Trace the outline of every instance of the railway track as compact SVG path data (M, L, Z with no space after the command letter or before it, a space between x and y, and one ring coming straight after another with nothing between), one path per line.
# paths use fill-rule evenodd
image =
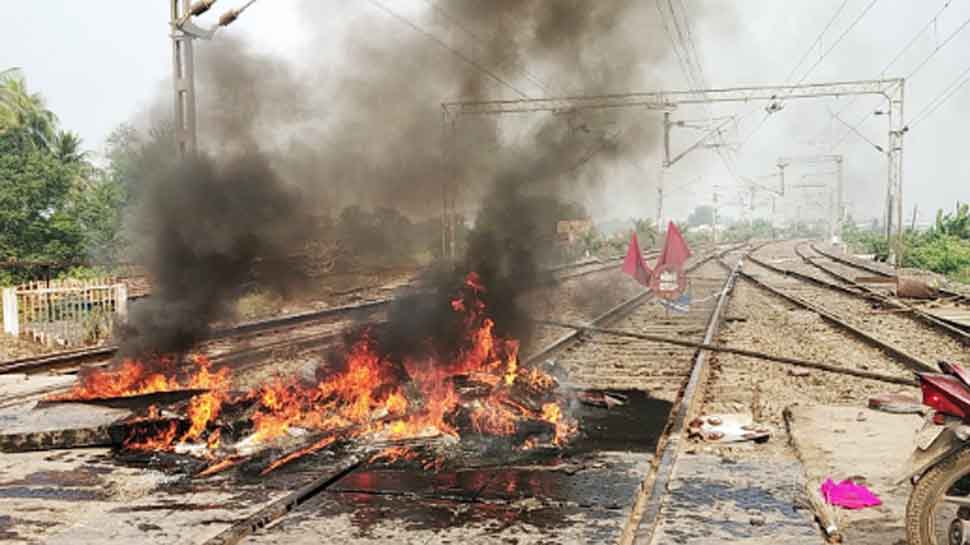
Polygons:
M541 365L551 357L569 378L566 387L588 389L637 389L648 392L655 399L673 403L683 383L689 381L697 389L702 381L699 370L690 381L692 370L703 368L703 356L694 357L696 351L650 343L617 343L596 334L583 334L573 331L564 335L524 360L525 365ZM653 304L649 292L643 292L618 304L591 321L598 325L614 324L627 327L650 327L652 331L682 335L700 340L710 340L716 329L724 302L726 275L714 261L737 246L695 259L688 269L699 277L692 282L693 295L698 299L705 299L683 316L665 316L666 312L659 305ZM343 463L303 484L291 493L236 523L207 541L205 545L216 545L274 543L294 539L287 530L277 537L271 529L262 529L295 511L312 511L323 499L315 499L331 487L340 488L342 481L351 480L362 458L356 457L352 468ZM684 426L686 411L679 408L673 413L674 426ZM665 360L677 363L665 369L658 369L656 362ZM634 358L640 364L632 367L622 364ZM399 494L391 490L377 493L394 497ZM686 398L695 399L689 391ZM609 358L602 357L609 351Z
M774 258L756 253L750 259L752 266L744 269L752 280L782 296L787 296L788 301L809 310L844 329L855 331L855 335L918 367L936 369L935 362L940 359L959 360L966 357L968 342L967 332L909 310L907 305L892 298L844 284L840 285L825 279L826 275L801 259L795 250L800 243L789 241L767 247L765 252L774 253Z
M222 491L221 480L173 483L158 493L163 495L178 494L178 505L193 506L227 505L218 513L173 507L153 494L127 504L121 516L116 510L88 520L69 537L75 541L98 543L110 534L115 542L133 538L152 543L158 535L138 528L163 528L178 532L195 532L193 541L224 545L235 543L319 542L320 536L330 536L330 531L316 525L319 510L325 522L337 510L354 504L354 517L366 517L378 505L394 505L392 513L425 508L430 514L436 503L452 502L459 507L491 513L505 510L524 520L529 517L516 502L532 494L560 494L556 490L573 491L581 496L551 500L571 510L588 508L584 493L629 499L644 477L649 457L634 449L618 461L633 466L616 474L616 465L597 470L598 464L612 463L614 458L591 462L571 480L574 473L525 468L470 470L451 477L419 472L415 479L459 479L451 484L437 484L428 492L403 491L390 487L368 468L367 453L362 452L338 459L325 454L308 459L257 482L228 481L230 487ZM620 343L596 334L563 334L558 341L535 353L528 361L533 364L552 358L574 371L574 387L645 388L664 408L683 404L677 394L696 368L696 350L666 347L655 343ZM715 294L723 296L725 274L710 254L692 261L694 307L686 315L665 316L666 311L642 293L600 315L595 323L631 326L658 320L655 330L699 340L709 339L710 317L718 298L698 301ZM627 524L625 509L614 507L596 511L595 516L615 520L617 538ZM452 520L455 535L469 535L459 510L446 512L443 518ZM652 413L658 430L664 428L668 411ZM625 358L642 358L625 374L620 365ZM468 498L452 488L473 486ZM686 417L681 409L670 411L682 423ZM561 530L553 528L546 536L555 540ZM581 454L578 462L563 462L567 468L584 461ZM703 383L699 376L692 381L699 390ZM549 485L534 484L552 478ZM593 535L579 542L596 541ZM590 521L590 530L601 523ZM717 252L721 256L735 247ZM234 521L227 528L222 521ZM556 484L560 478L569 480Z
M384 310L393 299L383 298L364 302L243 323L232 327L215 331L195 352L207 356L216 367L230 366L237 387L253 387L273 374L299 373L301 366L312 365L314 357L325 347L338 344L347 328L362 320L379 321ZM117 346L105 346L26 358L0 363L0 374L45 374L70 375L85 367L109 365L117 353ZM552 270L553 276L551 283L538 286L532 291L536 295L545 294L545 304L554 301L561 306L569 307L570 316L584 316L581 306L587 303L567 295L572 291L582 291L580 286L587 285L595 275L615 270L621 263L620 257L605 262L594 260L565 265ZM0 408L38 399L65 389L63 383L56 383L0 399ZM606 286L596 301L622 296L627 290L613 283ZM645 258L654 258L659 252L645 252Z
M660 405L637 408L635 427L659 426L663 431L650 451L630 451L626 459L639 459L641 466L608 466L601 475L588 467L565 472L523 468L471 469L450 476L424 472L384 473L370 469L365 450L348 456L314 456L259 482L233 482L231 490L219 491L219 483L181 484L179 502L194 505L231 501L243 503L219 515L220 522L192 539L210 545L290 543L314 543L332 537L378 543L391 527L419 541L447 539L477 543L478 536L491 543L500 536L522 536L526 528L531 538L647 545L658 542L658 523L678 507L669 502L677 467L687 447L686 424L711 404L750 403L750 389L738 387L787 370L765 361L743 370L727 356L712 358L708 351L580 329L561 331L556 339L524 360L525 365L552 365L568 371L566 386L582 390L643 391ZM693 305L686 314L670 314L646 293L639 293L593 318L590 324L711 344L735 320L754 320L758 313L733 318L731 291L745 290L745 300L770 301L796 319L800 314L834 313L829 304L849 300L869 306L871 301L814 284L747 262L743 270L734 264L750 252L770 253L777 244L751 248L731 247L693 259L690 264ZM196 528L210 528L211 515L172 508L146 498L126 512L125 527ZM909 345L900 347L893 339L884 341L899 352L869 347L863 337L872 331L857 326L858 333L831 321L828 326L851 341L825 341L836 357L854 343L866 346L866 358L881 358L879 363L905 377ZM528 513L548 514L549 504L526 508L518 502L535 495L541 498L551 495L558 508L572 510L569 525L546 528ZM612 497L606 490L621 490L627 497L640 489L635 505L597 511L588 519L581 513ZM885 387L874 375L848 377L847 381ZM808 384L796 391L824 395L827 387ZM804 347L799 344L775 347L784 355ZM869 369L861 361L845 361L846 368ZM502 521L498 526L481 525L481 516ZM792 340L809 329L796 323ZM812 372L839 376L837 367ZM572 533L580 526L602 534ZM95 530L111 516L87 524ZM955 344L955 340L927 328L934 335ZM616 478L629 472L636 475L636 480ZM557 497L569 489L581 496ZM596 440L607 444L617 438L602 437ZM418 521L440 519L429 527ZM733 338L729 345L743 344L744 339ZM400 527L390 524L389 519L404 521ZM795 300L813 300L803 308Z

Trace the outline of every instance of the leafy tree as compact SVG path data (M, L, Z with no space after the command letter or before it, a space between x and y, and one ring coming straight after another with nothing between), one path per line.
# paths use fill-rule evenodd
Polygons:
M712 225L714 221L714 207L709 205L702 205L695 208L689 215L687 221L688 226Z
M73 170L47 151L36 149L31 128L14 126L0 133L0 257L30 260L68 260L78 257L82 236L80 227L70 212L69 194L74 174Z
M0 132L20 127L26 129L30 141L36 149L50 149L54 143L56 138L57 117L46 106L44 99L39 93L29 93L24 79L8 73L0 79Z
M80 165L87 157L87 152L81 150L81 139L77 134L71 131L59 131L56 136L53 142L53 151L56 157L62 162L66 164Z

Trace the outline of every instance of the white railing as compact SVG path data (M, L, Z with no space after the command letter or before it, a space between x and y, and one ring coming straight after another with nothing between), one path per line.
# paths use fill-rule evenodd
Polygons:
M127 286L110 279L74 280L63 280L39 281L2 289L3 328L5 333L16 336L24 336L49 346L57 345L64 347L91 344L105 338L110 334L114 321L127 315Z

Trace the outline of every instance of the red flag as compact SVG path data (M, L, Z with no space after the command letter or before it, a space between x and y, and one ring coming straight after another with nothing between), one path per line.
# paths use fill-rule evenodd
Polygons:
M661 253L658 257L655 268L659 268L664 265L671 265L677 267L682 266L687 259L692 255L682 235L673 222L669 222L664 245Z
M643 256L640 249L635 231L632 235L629 248L624 260L622 271L632 277L639 283L645 286L648 285L652 272L644 261Z

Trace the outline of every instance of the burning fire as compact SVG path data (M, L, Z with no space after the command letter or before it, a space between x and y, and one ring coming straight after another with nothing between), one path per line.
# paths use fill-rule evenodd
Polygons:
M192 365L187 369L172 357L160 357L147 363L131 359L127 359L107 371L98 369L82 374L79 380L70 391L54 398L80 400L115 397L127 397L145 394L192 389L225 390L229 384L229 368L223 368L213 372L211 363L205 356L197 355L191 358Z
M565 416L553 396L556 380L538 370L520 368L518 360L519 341L500 337L481 297L486 290L477 274L468 274L458 296L451 301L451 309L459 315L464 331L462 348L455 355L406 359L398 362L381 353L371 331L363 331L347 351L339 371L315 384L279 378L255 390L230 397L228 368L213 371L207 358L195 357L192 369L180 370L172 359L163 359L150 367L129 359L113 371L89 373L65 398L81 399L127 396L192 388L207 389L206 393L193 397L186 408L186 422L180 427L174 422L151 438L133 438L125 445L131 449L158 450L172 449L176 442L204 441L214 462L207 471L212 473L238 463L238 452L220 460L214 453L220 448L219 428L209 429L228 401L248 400L251 404L249 415L253 433L243 441L252 444L268 443L294 433L311 431L321 438L309 445L292 451L265 467L265 473L308 453L328 447L340 438L374 434L390 440L446 435L458 438L463 432L516 438L524 424L545 426L552 441L563 445L577 430L575 422ZM405 451L389 449L380 457L386 459L409 459ZM538 443L527 432L518 444L527 449Z

